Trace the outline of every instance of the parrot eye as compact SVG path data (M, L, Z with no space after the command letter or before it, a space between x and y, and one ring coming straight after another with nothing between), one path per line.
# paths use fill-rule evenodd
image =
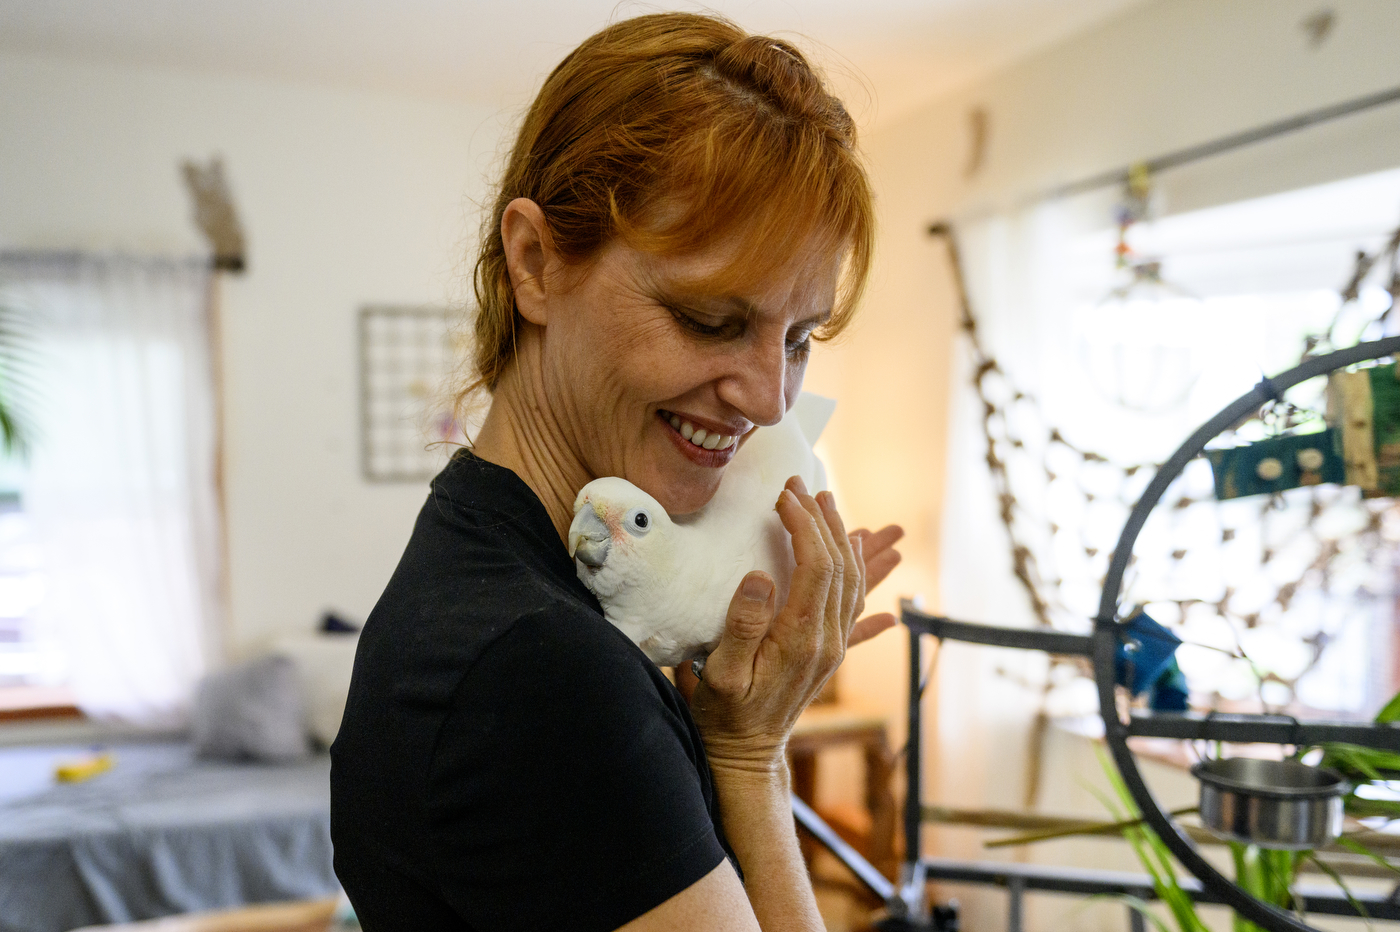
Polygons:
M626 514L625 523L628 530L635 536L645 535L650 529L652 525L652 519L648 511L642 508L636 508Z

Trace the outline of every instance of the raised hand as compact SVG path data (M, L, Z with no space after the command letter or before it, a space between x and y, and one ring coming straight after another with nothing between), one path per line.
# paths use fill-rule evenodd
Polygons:
M904 535L904 529L897 525L890 525L874 532L861 528L851 535L860 538L866 567L866 592L883 581L902 559L901 554L893 547ZM851 632L847 646L850 647L869 639L894 626L896 619L892 613L878 613L866 617L857 622Z
M810 496L799 479L792 479L781 494L776 509L792 540L796 566L787 603L776 615L772 580L762 572L749 573L733 597L723 638L707 660L704 673L691 698L691 711L705 741L712 769L775 772L783 767L783 750L794 721L840 663L865 600L866 569L862 554L866 535L847 534L830 492Z

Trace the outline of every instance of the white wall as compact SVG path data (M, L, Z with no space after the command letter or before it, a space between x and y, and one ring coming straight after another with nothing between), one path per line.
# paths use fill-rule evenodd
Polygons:
M448 99L414 99L258 80L82 64L61 60L0 56L0 248L87 248L183 254L202 249L178 171L179 160L222 154L248 237L249 272L223 281L223 335L227 412L227 501L233 649L244 653L275 633L312 626L326 607L364 618L393 570L426 491L426 485L369 485L359 478L355 313L367 302L439 304L464 292L457 278L476 231L475 201L482 197L504 118L481 107Z
M910 529L906 565L871 603L886 608L897 594L922 591L940 608L939 572L987 574L996 580L981 603L997 615L976 621L1028 623L1027 602L1014 579L994 567L1010 565L989 488L945 488L949 414L956 354L957 309L944 249L924 232L929 222L1011 205L1035 191L1399 84L1400 62L1392 47L1400 31L1400 4L1389 0L1339 0L1325 5L1338 13L1334 32L1320 48L1310 48L1299 23L1322 6L1314 0L1161 0L1120 16L882 128L866 142L880 203L880 235L874 281L854 333L828 363L842 401L831 426L830 457L852 521L872 524L901 519ZM987 649L947 647L927 710L931 719L924 799L954 806L1018 808L1024 798L1033 694L996 675L996 665L1014 661ZM1400 106L1392 106L1160 177L1167 210L1183 210L1400 165ZM844 694L903 719L905 639L889 635L850 654L840 680ZM1052 791L1095 776L1096 762L1073 742L1058 741L1046 752L1044 787ZM1072 913L1077 904L1062 899L1037 912L1029 928L1123 928L1121 907L1095 920ZM1085 844L1008 855L1065 862L1086 858L1123 869L1137 869L1124 850ZM962 891L966 927L994 929L1005 926L1002 893ZM982 169L969 177L969 112L978 106L989 115L988 147ZM973 833L929 833L941 855L988 857ZM1046 809L1082 810L1092 799L1042 798ZM1193 792L1183 777L1160 772L1168 796ZM956 502L967 524L945 528L945 512Z

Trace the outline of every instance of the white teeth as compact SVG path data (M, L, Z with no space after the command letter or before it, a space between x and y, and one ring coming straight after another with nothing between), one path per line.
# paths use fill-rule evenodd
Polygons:
M684 439L697 446L707 450L724 450L734 445L737 439L737 435L723 435L716 433L712 433L702 428L697 428L689 422L672 413L667 419L672 428L678 431Z

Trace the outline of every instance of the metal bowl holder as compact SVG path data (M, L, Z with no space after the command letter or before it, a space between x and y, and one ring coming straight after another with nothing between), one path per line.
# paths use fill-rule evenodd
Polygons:
M1139 532L1166 489L1211 440L1301 382L1364 361L1400 354L1400 337L1391 337L1312 358L1272 379L1265 379L1198 428L1158 471L1131 512L1113 553L1092 635L1082 635L963 622L924 613L907 600L901 602L901 621L910 632L908 742L904 751L907 788L903 822L906 851L899 885L888 880L794 795L792 801L795 821L847 866L868 889L886 903L887 918L877 925L886 931L933 932L956 927L956 918L929 912L925 886L932 880L1005 886L1010 895L1008 927L1013 932L1021 930L1022 898L1027 889L1082 894L1127 893L1150 900L1154 895L1145 878L1112 872L1043 867L1003 862L970 862L920 856L922 820L920 702L925 685L921 659L921 639L924 635L986 645L1085 656L1092 660L1107 744L1122 779L1145 821L1201 884L1183 883L1196 901L1223 904L1270 932L1317 932L1294 914L1256 899L1218 871L1152 796L1126 743L1131 736L1300 746L1339 741L1400 752L1400 725L1299 721L1291 716L1267 715L1132 712L1126 720L1119 715L1115 678L1115 655L1124 638L1118 610L1123 577ZM1359 915L1346 897L1309 895L1309 912L1354 917ZM1392 898L1359 898L1373 919L1400 919L1400 903ZM1129 910L1133 930L1146 928L1139 913Z

